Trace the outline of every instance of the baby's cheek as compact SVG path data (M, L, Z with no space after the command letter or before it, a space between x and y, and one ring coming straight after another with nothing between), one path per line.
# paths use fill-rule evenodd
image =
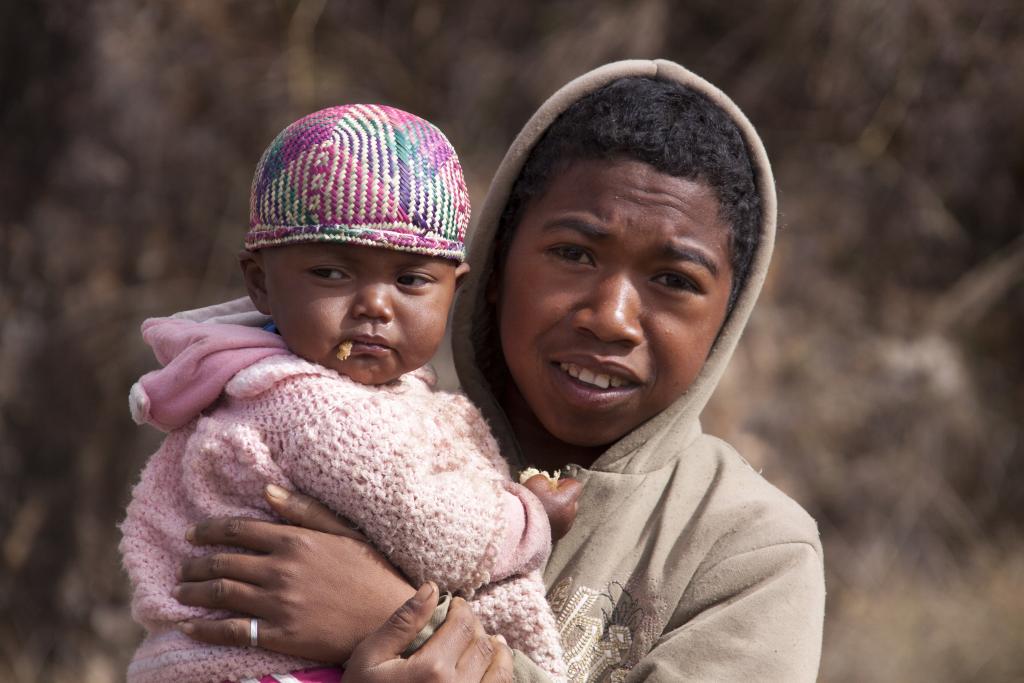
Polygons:
M443 341L446 318L446 311L435 314L440 317L426 316L417 316L417 320L411 321L407 329L403 330L403 337L405 341L405 350L402 357L409 366L409 370L419 367L426 363L432 358Z

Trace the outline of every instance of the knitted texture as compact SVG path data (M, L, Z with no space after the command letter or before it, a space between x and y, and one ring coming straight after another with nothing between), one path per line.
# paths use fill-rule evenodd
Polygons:
M253 249L299 242L345 242L401 250L462 261L470 205L462 170L454 149L439 129L421 118L394 108L378 105L346 105L324 109L300 119L283 130L266 149L256 169L251 189L249 230L244 247Z
M237 373L226 385L224 395L212 412L170 433L145 468L122 526L123 561L135 587L132 616L150 632L129 667L129 681L221 681L303 668L312 664L256 649L212 647L191 641L173 631L173 624L185 618L225 616L219 612L182 606L170 596L180 560L214 550L193 547L183 539L188 526L206 517L238 515L271 519L262 491L267 482L306 492L355 523L382 552L417 585L431 579L442 589L466 596L488 631L500 634L557 678L565 675L557 633L539 573L550 550L550 533L542 507L533 495L509 480L507 467L481 415L464 396L434 391L426 374L411 372L392 384L376 387L360 385L332 371L287 354L266 358Z

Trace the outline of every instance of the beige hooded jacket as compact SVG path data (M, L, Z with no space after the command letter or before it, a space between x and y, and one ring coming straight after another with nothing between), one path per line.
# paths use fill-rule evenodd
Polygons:
M469 256L473 275L456 303L452 333L456 366L463 389L483 411L513 466L526 466L505 417L480 368L474 343L490 314L483 286L491 275L495 233L509 193L531 148L556 117L579 98L622 76L642 76L676 81L705 94L733 118L747 143L763 203L761 237L749 277L697 380L672 406L615 443L588 469L573 466L568 473L585 484L572 530L556 544L544 577L555 612L572 681L810 681L816 678L821 648L824 596L822 552L815 523L800 506L764 480L727 444L702 432L698 417L724 372L761 289L773 247L777 212L773 177L763 145L747 118L720 90L671 61L632 61L607 64L567 84L540 107L512 144L496 174L473 230ZM543 672L517 652L516 681L547 681Z

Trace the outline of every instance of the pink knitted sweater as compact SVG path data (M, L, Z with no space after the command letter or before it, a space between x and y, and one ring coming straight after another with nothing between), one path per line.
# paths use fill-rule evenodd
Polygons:
M181 559L214 551L189 545L183 537L189 525L211 516L236 515L272 519L261 492L268 482L310 494L356 524L416 585L431 579L443 590L465 595L488 631L500 634L558 678L565 675L555 622L545 598L540 572L550 550L550 530L541 505L531 493L510 481L507 467L480 413L463 396L433 390L433 373L424 368L384 386L365 386L288 353L278 335L246 327L157 318L144 323L143 334L165 367L142 378L133 388L130 401L134 418L171 431L144 469L122 525L121 555L134 587L132 614L148 631L129 668L128 681L189 681L213 683L298 669L315 664L263 650L207 646L184 637L173 626L183 619L225 614L181 605L170 596ZM198 414L220 395L214 409Z

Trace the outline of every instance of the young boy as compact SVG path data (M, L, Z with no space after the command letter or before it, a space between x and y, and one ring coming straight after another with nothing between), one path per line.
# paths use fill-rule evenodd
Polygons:
M142 333L165 367L143 377L130 393L133 417L171 432L144 470L122 527L124 563L134 584L133 615L149 632L129 668L129 680L217 682L292 670L294 680L337 680L341 670L311 670L312 663L259 650L259 621L250 619L250 649L201 646L174 628L183 619L225 614L184 607L175 600L176 571L181 560L197 553L186 541L186 529L211 514L272 518L263 495L267 483L312 494L351 521L417 585L428 581L469 598L490 633L502 635L554 676L564 675L553 617L545 602L539 573L550 549L550 529L541 503L525 488L508 480L508 469L478 411L462 396L434 391L432 371L424 367L441 342L456 286L469 267L462 263L469 205L459 163L449 143L435 126L404 112L384 106L354 105L322 110L293 123L272 142L258 165L252 187L250 226L240 263L253 305L274 320L267 330L180 317L145 321ZM199 415L216 398L215 409Z

